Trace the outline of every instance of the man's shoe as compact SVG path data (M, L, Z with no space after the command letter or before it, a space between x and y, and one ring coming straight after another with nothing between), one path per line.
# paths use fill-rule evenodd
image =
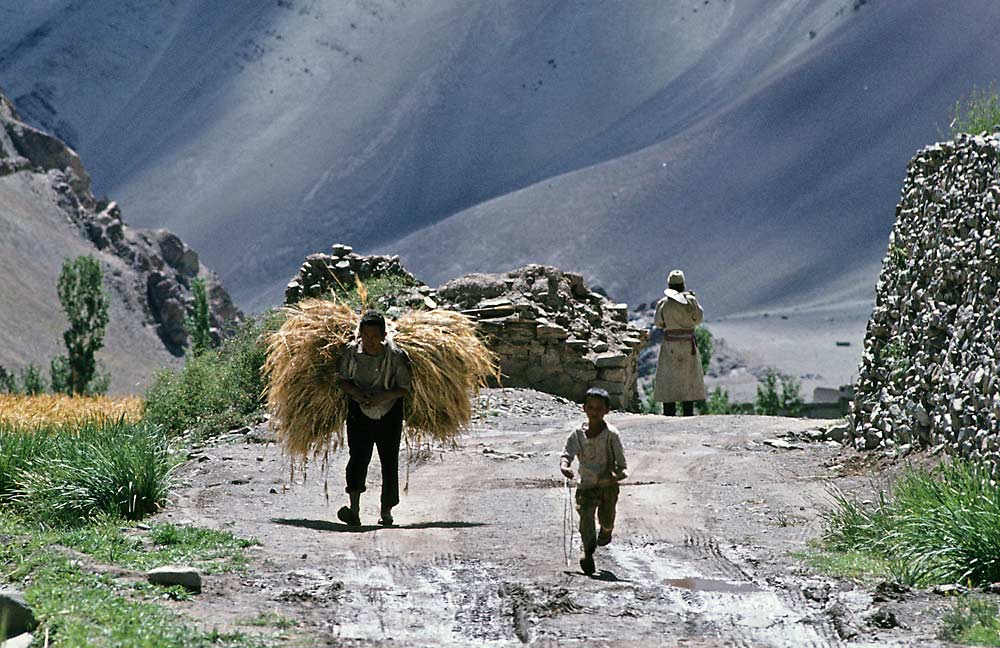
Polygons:
M592 554L585 554L580 560L580 566L583 572L587 575L592 575L595 573L596 569L594 561Z
M378 522L380 525L388 527L389 526L393 526L394 522L392 515L388 512L382 512Z
M597 545L601 546L605 546L611 543L612 537L612 529L605 529L602 527L597 537Z
M337 516L341 521L350 526L361 526L360 516L347 506L343 506L337 511Z

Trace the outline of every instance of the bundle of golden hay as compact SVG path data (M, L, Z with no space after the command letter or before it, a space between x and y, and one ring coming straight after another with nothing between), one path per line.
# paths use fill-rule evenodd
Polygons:
M268 407L279 440L293 460L304 460L339 446L342 441L342 431L347 415L347 398L337 384L339 377L337 363L345 347L355 336L358 317L350 307L329 300L308 299L284 310L286 318L280 329L269 335L264 372L269 376Z
M0 394L0 424L28 429L38 429L54 425L69 425L82 423L88 421L100 423L122 419L128 422L136 422L142 417L144 406L142 399L135 397L80 396L42 394L34 395L14 395Z
M348 399L339 386L337 364L347 344L355 338L359 318L349 306L328 300L310 299L288 308L284 325L269 337L265 371L269 377L268 408L276 425L278 438L293 461L303 461L338 448L343 442ZM488 377L497 373L497 358L477 336L474 322L459 313L439 310L406 314L398 323L387 322L392 339L411 359L412 392L405 398L406 441L412 445L426 440L451 441L469 422L472 415L472 398Z

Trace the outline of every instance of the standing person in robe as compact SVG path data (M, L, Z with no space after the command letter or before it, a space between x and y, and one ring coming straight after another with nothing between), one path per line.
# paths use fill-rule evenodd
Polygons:
M686 290L684 273L680 269L669 272L668 287L664 292L665 296L657 303L653 325L665 330L660 347L655 381L654 400L662 402L664 415L673 416L677 413L676 402L681 402L684 416L693 416L694 401L706 400L706 394L700 353L695 340L695 328L703 319L703 311L693 291Z

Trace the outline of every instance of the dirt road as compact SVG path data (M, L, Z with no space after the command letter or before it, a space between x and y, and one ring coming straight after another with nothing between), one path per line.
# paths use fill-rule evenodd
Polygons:
M609 418L621 431L631 472L622 489L614 541L596 554L598 573L589 578L579 570L577 533L568 557L565 519L570 495L556 466L569 423L581 419L577 406L534 393L500 390L487 393L482 416L454 450L421 450L410 467L408 492L395 512L397 528L378 528L378 465L373 460L369 490L362 502L362 528L350 528L336 520L336 509L345 501L342 484L345 453L333 457L329 470L329 504L320 474L292 484L278 447L235 437L204 450L179 471L180 488L162 517L176 523L188 522L260 539L249 574L210 576L204 594L176 606L211 627L233 630L260 613L276 613L297 624L297 634L319 645L494 646L585 644L615 646L933 646L934 620L948 602L919 592L904 600L884 600L850 583L817 577L794 555L820 534L829 483L852 489L866 479L840 475L841 451L822 443L800 444L802 448L776 449L763 441L817 427L817 421L740 416L683 418L614 414Z

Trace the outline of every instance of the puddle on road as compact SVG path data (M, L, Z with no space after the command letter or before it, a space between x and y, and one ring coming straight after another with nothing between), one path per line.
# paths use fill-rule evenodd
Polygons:
M670 586L695 591L733 593L749 593L763 591L750 583L739 583L720 580L716 580L700 578L681 578L679 579L664 579L663 583Z

